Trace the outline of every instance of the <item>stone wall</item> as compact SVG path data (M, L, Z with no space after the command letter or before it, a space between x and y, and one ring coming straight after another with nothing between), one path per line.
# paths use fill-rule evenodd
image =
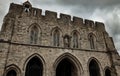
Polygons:
M69 15L64 14L60 14L60 18L56 18L58 17L56 12L49 11L45 11L45 15L42 15L42 10L37 8L32 7L32 5L28 2L27 1L27 5L29 5L29 9L25 12L25 3L22 5L11 3L10 8L8 13L5 17L3 22L2 29L0 33L0 76L6 76L6 74L11 68L15 70L17 72L18 76L25 76L26 65L32 57L37 56L42 61L44 70L43 72L43 76L55 76L55 69L57 65L61 59L67 57L65 58L71 59L78 69L79 69L78 76L89 76L89 72L88 67L90 60L95 59L98 64L100 68L100 70L101 76L104 76L106 67L107 67L111 68L112 76L120 76L119 71L119 67L114 64L117 60L116 56L120 57L119 56L115 48L114 43L112 39L108 34L105 29L105 27L103 23L99 22L94 22L94 21L80 18L76 17L72 17ZM65 35L67 35L73 39L72 35L74 31L77 31L78 37L78 48L73 48L73 44L72 40L71 40L69 48L64 47L64 41L63 39ZM39 30L39 38L37 42L37 44L30 44L30 30L32 26L36 25ZM57 47L53 45L53 31L57 28L60 32L60 46ZM90 43L88 38L91 33L95 36L95 49L91 49L90 47ZM114 75L117 73L118 75Z
M32 57L36 56L40 57L40 58L43 63L44 68L44 72L43 76L53 76L55 73L55 69L57 65L55 65L55 63L62 55L62 57L67 56L73 58L75 58L80 64L79 63L80 67L80 76L89 76L89 74L88 65L91 59L95 59L98 63L100 68L101 76L104 76L104 69L107 67L111 67L111 65L109 57L107 53L105 52L101 52L86 50L79 50L71 49L55 48L46 47L36 46L21 45L17 44L19 45L12 44L14 45L11 45L11 48L8 56L7 65L8 66L12 64L16 65L17 67L18 65L18 69L20 69L21 74L19 75L24 76L27 63Z
M89 40L88 37L90 33L92 33L94 34L96 39L95 43L96 47L95 45L96 50L100 51L101 50L106 50L105 39L110 41L110 37L105 35L104 33L105 31L106 33L104 24L100 22L93 22L95 21L85 19L84 22L82 18L74 17L72 22L71 16L63 14L60 14L60 18L57 18L57 13L49 11L45 11L45 15L41 15L40 10L42 13L42 10L35 8L31 8L31 10L30 12L25 12L22 5L13 4L13 2L10 7L9 11L4 20L4 23L2 29L4 30L1 33L1 39L4 39L6 41L17 42L15 43L29 44L30 42L30 29L33 25L37 25L39 29L39 40L37 44L39 45L48 46L53 46L53 34L52 34L54 29L59 29L60 31L61 36L60 39L60 47L64 47L63 37L66 35L68 35L72 38L70 39L74 38L72 37L72 33L75 31L77 31L78 32L79 40L78 44L80 45L78 47L81 49L86 49L90 50ZM72 39L71 41L71 48L73 47L72 44L73 46ZM36 11L36 15L34 15L34 13L32 11ZM113 49L115 48L113 47L112 47ZM111 44L113 44L112 42ZM37 12L38 11L40 12Z

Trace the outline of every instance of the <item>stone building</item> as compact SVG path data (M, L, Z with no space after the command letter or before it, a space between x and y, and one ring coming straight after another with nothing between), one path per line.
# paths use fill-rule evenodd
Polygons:
M27 1L22 5L11 3L10 6L9 11L5 17L3 23L2 28L0 34L0 76L120 76L120 58L116 49L115 48L114 43L112 39L106 31L105 28L104 24L100 22L94 22L94 21L80 18L76 17L72 17L72 19L70 15L62 14L60 14L60 18L57 18L57 12L45 11L45 15L42 15L42 10L37 8L32 7L31 3Z

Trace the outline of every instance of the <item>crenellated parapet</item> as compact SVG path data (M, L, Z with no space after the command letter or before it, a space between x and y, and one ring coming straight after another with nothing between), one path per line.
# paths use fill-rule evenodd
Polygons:
M32 7L32 5L28 3L27 2L25 6L25 2L23 5L19 5L17 4L11 3L9 11L10 12L6 15L14 17L17 15L20 15L20 17L27 17L25 16L30 17L42 18L43 21L44 19L48 21L54 21L59 22L66 25L70 24L80 26L91 28L96 28L94 29L105 31L105 28L104 23L99 22L95 22L91 20L85 19L85 20L81 18L77 17L72 17L69 15L60 13L59 16L61 18L58 18L58 16L57 12L55 12L47 10L45 11L45 15L42 15L42 12L44 12L40 9Z
M83 25L83 19L78 17L73 17L73 21L72 21L74 25Z
M55 12L50 11L46 10L45 13L45 18L46 20L55 21L57 20L57 13Z

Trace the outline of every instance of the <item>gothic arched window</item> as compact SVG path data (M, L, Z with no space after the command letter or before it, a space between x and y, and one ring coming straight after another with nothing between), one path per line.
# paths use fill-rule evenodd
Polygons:
M12 70L8 71L9 72L5 75L8 76L17 76L17 75L16 71Z
M89 37L90 48L93 49L95 49L95 43L94 40L95 42L94 35L90 34Z
M73 35L73 48L78 48L78 36L76 32L74 32Z
M59 46L60 44L60 32L57 30L55 30L53 34L53 40L54 46Z
M35 26L34 25L31 29L30 34L30 43L35 44L37 44L38 38L39 29Z

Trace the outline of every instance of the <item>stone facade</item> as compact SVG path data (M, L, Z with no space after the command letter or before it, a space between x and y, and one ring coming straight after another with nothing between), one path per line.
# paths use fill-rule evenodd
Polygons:
M96 73L100 72L97 76L107 76L110 74L109 73L113 76L120 76L120 58L116 49L115 48L114 43L112 39L108 34L105 29L105 27L103 23L99 22L95 22L91 20L87 20L87 19L83 20L82 18L74 17L73 16L73 20L70 15L62 14L60 14L60 18L57 18L57 12L45 11L45 15L42 15L42 10L37 8L32 7L32 6L28 1L20 5L12 3L11 3L8 14L5 16L0 34L0 76L28 76L26 70L30 61L34 60L35 57L39 59L41 63L42 68L41 75L44 76L57 76L57 70L61 70L57 68L60 64L61 63L62 65L62 59L64 64L66 59L69 64L70 62L70 67L73 67L72 72L71 70L70 76L95 76L95 75L90 74L92 73L91 72L90 66L94 67L93 63L95 66ZM34 27L35 29L32 33L33 37L31 36L31 32ZM57 33L58 31L59 33L55 35L55 29ZM107 71L105 70L109 70L111 72L105 72ZM14 75L10 74L14 72L15 72ZM59 38L55 37L57 35ZM60 72L62 71L58 71L58 73ZM61 75L63 74L62 72Z

